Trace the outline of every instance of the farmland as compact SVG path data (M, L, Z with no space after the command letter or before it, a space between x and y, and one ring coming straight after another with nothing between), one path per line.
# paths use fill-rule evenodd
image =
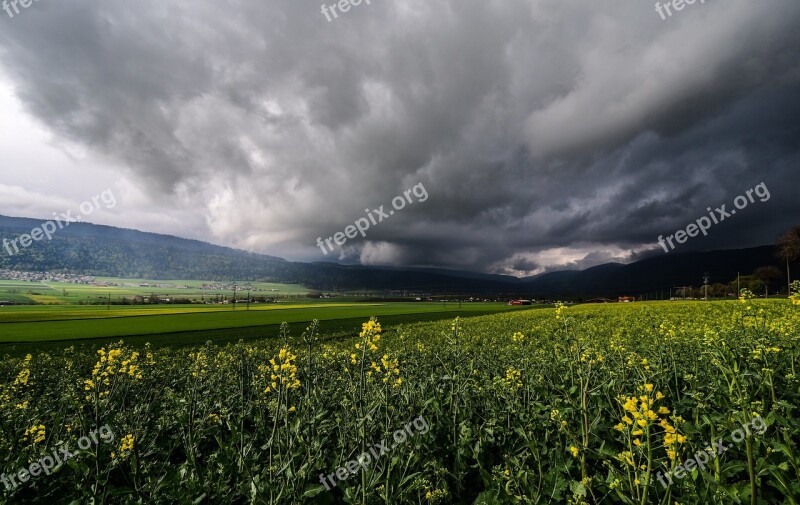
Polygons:
M106 304L109 300L114 304L150 297L210 300L217 296L231 299L233 295L231 283L220 284L212 281L194 280L162 280L128 279L105 277L92 277L94 284L44 280L36 282L13 279L0 279L0 299L14 302L18 304L42 304L51 305L74 304ZM308 294L308 289L298 285L257 282L245 284L246 288L252 288L251 296L270 297L288 297ZM244 298L244 293L240 290L239 294Z
M31 343L36 345L28 348L41 349L45 343L99 339L109 340L134 337L139 341L151 342L156 345L169 345L175 341L201 343L219 336L231 335L231 339L236 342L245 331L263 339L267 332L275 333L281 323L303 324L317 318L326 327L357 329L360 320L374 315L411 321L474 314L483 314L521 309L498 303L350 303L336 302L288 303L255 305L249 308L242 306L234 311L232 305L159 305L102 307L98 306L34 306L0 307L0 353L5 344Z
M0 363L3 467L7 474L66 444L76 455L53 475L41 475L5 493L10 502L46 503L58 499L103 503L574 503L796 503L800 496L798 350L800 307L787 300L753 300L744 295L739 302L670 302L592 305L515 311L449 320L390 323L363 318L361 327L331 339L322 322L280 328L274 338L250 342L158 348L129 342L8 357ZM78 451L80 438L106 425L114 437ZM323 311L287 309L310 316ZM34 312L14 317L40 317Z

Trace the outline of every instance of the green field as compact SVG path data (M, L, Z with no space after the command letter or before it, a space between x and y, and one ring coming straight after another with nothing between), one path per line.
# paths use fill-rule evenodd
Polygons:
M283 323L306 323L314 319L322 321L352 321L357 328L357 321L372 316L404 316L403 321L430 320L438 314L473 315L524 309L499 303L449 303L418 302L370 304L359 303L312 302L306 303L253 304L248 311L245 306L239 306L235 311L231 305L190 305L116 306L109 309L102 306L40 306L0 307L0 344L45 342L136 337L146 337L162 345L182 334L201 332L204 340L215 332L225 336L242 329L272 328Z
M87 285L68 282L35 282L16 280L0 280L0 299L21 304L99 304L106 303L110 295L112 304L118 303L124 299L132 299L136 297L149 297L153 295L200 300L202 296L207 300L218 295L231 298L233 294L232 289L201 289L202 284L212 284L212 281L192 280L153 280L98 277L95 282L104 282L120 284L116 286L101 286ZM252 288L251 297L281 297L306 295L309 289L299 285L256 282L241 284ZM237 292L237 297L246 297L246 290ZM154 285L171 285L183 287L162 287ZM148 283L151 286L140 286Z

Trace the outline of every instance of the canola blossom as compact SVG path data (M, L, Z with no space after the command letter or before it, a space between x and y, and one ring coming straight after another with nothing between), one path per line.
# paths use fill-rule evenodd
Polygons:
M30 486L20 486L5 496L6 502L48 503L53 495L84 503L350 503L354 504L539 503L794 503L800 499L799 419L800 283L790 299L763 301L744 291L739 300L727 302L670 302L568 306L385 327L374 317L343 338L327 336L323 325L315 321L303 335L267 335L259 342L181 347L132 346L121 342L97 348L11 356L0 360L0 409L4 423L0 435L6 468L24 468L49 448L71 447L94 427L108 424L121 438L82 452L80 459ZM332 492L319 483L320 469L339 469L376 440L390 440L396 428L422 415L431 430L398 444L375 465L361 465ZM684 471L685 462L717 440L731 441L709 464ZM738 434L734 430L757 417L765 429Z

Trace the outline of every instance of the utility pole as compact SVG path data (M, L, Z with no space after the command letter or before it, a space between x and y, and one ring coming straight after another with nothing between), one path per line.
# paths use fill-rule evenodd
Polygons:
M110 310L111 294L109 291L108 295L108 299L107 310Z
M741 294L740 283L740 272L737 272L737 294L736 292L737 297Z
M249 312L251 298L250 297L250 291L248 291L247 298L247 309Z
M708 286L709 280L710 278L708 273L706 272L703 277L704 281L704 295L705 301L708 301Z
M234 312L236 308L236 294L237 286L234 282L233 289L233 301L232 299L233 307Z

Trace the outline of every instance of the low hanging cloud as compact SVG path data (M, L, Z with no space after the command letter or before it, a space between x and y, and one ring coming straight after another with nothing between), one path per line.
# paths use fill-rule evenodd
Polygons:
M657 235L670 232L762 180L774 191L772 201L690 245L697 248L738 247L768 243L792 223L800 204L793 194L798 182L797 114L800 110L800 5L794 0L708 2L663 21L651 5L545 0L463 0L374 2L328 24L313 2L280 0L267 3L199 0L184 4L151 1L42 0L13 18L0 17L0 64L26 111L58 137L106 158L147 202L128 213L118 208L114 225L150 229L160 215L187 216L158 230L293 259L322 260L315 238L327 237L416 183L424 183L431 197L425 204L410 207L342 250L339 261L372 264L445 266L521 275L630 259L654 247ZM3 169L20 174L28 168L16 163ZM19 195L36 195L37 187L23 187ZM25 201L1 209L25 211Z

